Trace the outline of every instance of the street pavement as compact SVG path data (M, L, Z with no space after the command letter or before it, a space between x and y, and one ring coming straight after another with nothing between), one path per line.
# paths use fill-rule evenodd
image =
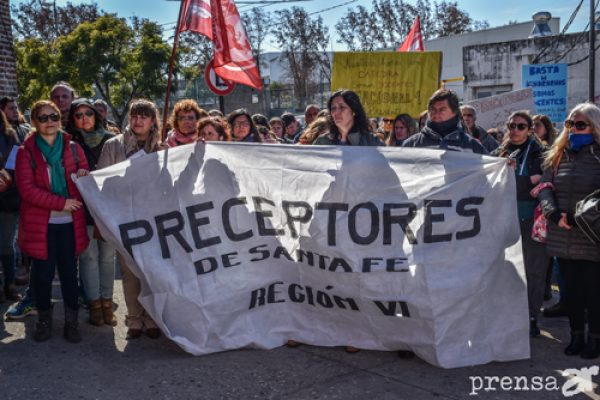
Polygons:
M572 392L590 389L569 399L600 399L597 384L600 380L597 370L600 359L590 361L564 355L563 350L569 340L568 318L539 319L543 337L531 340L531 359L521 361L500 363L446 370L432 366L419 359L400 359L395 352L361 351L355 354L346 353L343 347L329 348L304 345L297 348L281 347L270 351L256 350L238 350L197 357L189 355L165 337L153 341L145 336L133 341L126 341L125 308L121 279L115 281L115 300L120 306L116 312L120 323L115 327L94 327L87 323L87 310L80 310L80 325L83 341L77 345L67 342L62 335L63 317L63 303L57 298L52 339L43 343L33 342L36 316L17 321L2 319L0 327L0 399L260 399L565 399L562 389ZM574 385L582 369L596 366L596 375L591 374L591 387ZM16 303L0 304L2 315ZM566 378L561 373L568 369L577 369ZM554 297L545 306L555 303L558 296L554 291ZM55 285L55 297L60 297Z

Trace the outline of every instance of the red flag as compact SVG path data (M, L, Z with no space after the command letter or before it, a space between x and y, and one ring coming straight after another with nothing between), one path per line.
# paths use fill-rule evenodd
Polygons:
M243 25L238 12L237 8L232 0L212 0L211 5L213 29L213 34L215 69L215 73L222 78L256 88L262 91L262 83L254 57Z
M397 51L424 51L424 47L421 34L420 19L418 15L412 28L407 37L401 46Z
M186 2L183 16L179 32L190 31L201 34L207 37L211 40L213 40L213 31L211 13L211 5L210 0L185 0Z

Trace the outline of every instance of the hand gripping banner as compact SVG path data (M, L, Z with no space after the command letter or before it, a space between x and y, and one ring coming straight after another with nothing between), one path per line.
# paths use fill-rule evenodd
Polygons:
M99 170L76 182L104 238L122 254L143 285L139 299L166 335L189 353L199 355L239 348L271 349L283 345L288 339L319 346L348 346L376 350L411 350L431 364L446 368L529 358L527 295L520 247L514 172L506 167L506 160L466 153L400 148L254 145L226 143L194 144L166 150Z

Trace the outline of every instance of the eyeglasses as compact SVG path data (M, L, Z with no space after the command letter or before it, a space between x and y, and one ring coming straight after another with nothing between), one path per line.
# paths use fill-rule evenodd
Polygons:
M393 119L389 119L385 118L383 119L384 123L389 123L394 121Z
M194 116L182 116L177 118L177 120L180 122L191 121L189 122L197 121L197 118Z
M38 119L39 123L44 123L48 122L48 118L49 119L52 121L56 122L60 120L60 115L58 114L54 113L49 115L44 114L40 115L37 116L37 121Z
M514 130L516 129L520 131L523 131L529 128L528 124L522 123L517 124L513 123L511 123L507 125L507 128L510 130Z
M240 122L234 122L233 125L234 127L238 127L243 126L241 127L246 127L250 126L250 125L249 121L242 121Z
M576 130L581 131L585 130L586 128L590 126L591 125L583 121L580 121L566 120L564 124L567 129L571 129L569 128L575 127Z
M84 112L78 112L74 114L74 117L79 120L80 119L82 119L84 115L87 117L92 117L94 114L95 113L91 110L87 110Z

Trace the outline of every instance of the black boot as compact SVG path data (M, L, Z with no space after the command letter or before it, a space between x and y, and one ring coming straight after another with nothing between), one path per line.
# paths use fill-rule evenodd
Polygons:
M579 334L575 335L571 335L571 339L570 343L567 348L564 349L565 354L571 356L580 354L586 347L585 339L583 334Z
M581 357L585 359L594 359L599 357L600 355L600 340L598 339L594 339L588 338L588 342L585 348L581 353Z
M567 316L568 316L568 312L566 303L565 303L561 300L560 299L557 303L550 307L543 310L543 315L548 318Z
M64 307L65 311L65 316L64 335L66 339L70 342L75 343L81 342L82 338L79 332L78 327L78 318L79 310L74 310L65 305Z
M407 350L398 350L397 353L398 357L406 359L410 359L414 358L415 355L414 352Z
M535 338L539 337L541 334L541 332L537 325L537 321L535 317L531 317L530 320L530 337Z
M53 304L49 309L45 311L37 310L38 314L38 320L36 324L36 327L34 336L34 340L42 342L48 340L51 336L52 332L53 312Z

